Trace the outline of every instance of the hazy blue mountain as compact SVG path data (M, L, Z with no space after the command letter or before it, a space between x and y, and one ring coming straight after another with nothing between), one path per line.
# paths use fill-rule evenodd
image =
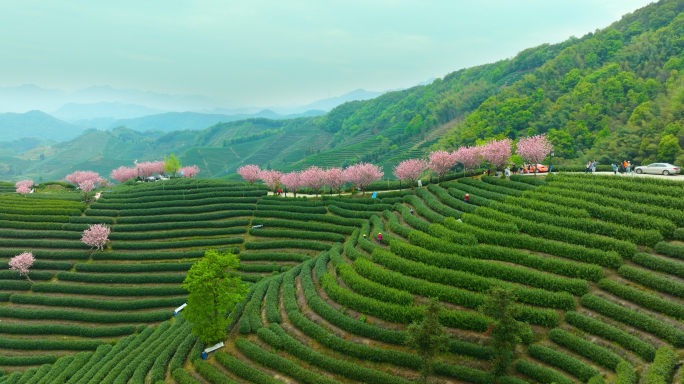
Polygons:
M170 111L185 111L201 109L211 109L219 107L225 107L231 103L224 100L216 99L200 95L174 95L134 89L117 89L106 85L104 86L94 86L74 92L72 95L73 102L80 103L107 102L117 102L125 104L133 104L145 106L151 108Z
M84 132L84 128L79 126L68 123L40 111L31 111L24 113L4 113L0 114L0 141L10 141L27 137L37 137L43 140L65 141L70 140L78 136Z
M220 122L228 122L251 118L286 119L308 116L317 116L326 113L321 110L312 110L297 114L286 115L282 115L269 110L263 110L253 114L237 114L233 115L215 114L192 112L171 112L147 116L131 119L120 119L111 124L108 128L114 128L119 126L123 126L138 131L159 130L166 132L189 129L194 130L204 129Z
M47 89L31 84L27 84L16 87L0 87L0 113L7 112L16 112L21 113L33 110L53 111L65 103L69 95L67 92L59 89Z
M142 105L130 104L125 104L118 102L98 102L96 103L83 104L77 103L69 103L62 106L50 114L67 122L74 123L77 121L85 121L93 119L125 119L141 117L154 114L159 114L167 111L147 107Z
M367 100L375 98L387 92L381 92L367 91L362 89L358 89L339 96L320 100L319 100L309 104L301 106L271 108L275 111L282 114L291 114L302 113L311 110L322 110L328 112L337 106L349 101L363 100Z

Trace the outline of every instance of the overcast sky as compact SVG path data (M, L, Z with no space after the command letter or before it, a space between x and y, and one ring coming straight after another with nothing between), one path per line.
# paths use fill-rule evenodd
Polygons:
M242 1L218 0L128 0L106 1L0 0L0 86L14 86L32 83L43 87L74 90L94 85L107 85L176 94L199 94L227 99L243 105L275 105L302 104L361 88L377 91L410 86L433 77L441 77L454 70L511 57L521 50L544 43L556 43L573 35L578 37L616 21L623 15L648 4L648 0L320 0L260 0Z

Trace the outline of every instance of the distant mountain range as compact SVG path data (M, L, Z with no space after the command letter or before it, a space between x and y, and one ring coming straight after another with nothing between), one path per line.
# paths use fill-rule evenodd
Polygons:
M4 113L0 114L0 141L10 141L27 137L38 137L44 140L65 141L70 140L82 134L86 130L82 127L68 123L40 111L30 111L25 113Z

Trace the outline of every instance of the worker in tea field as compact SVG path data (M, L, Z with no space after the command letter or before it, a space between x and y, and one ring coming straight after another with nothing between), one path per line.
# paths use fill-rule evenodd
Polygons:
M468 203L469 201L469 194L466 194L465 197L465 202Z
M378 241L381 242L382 242L382 234L380 233L378 233Z

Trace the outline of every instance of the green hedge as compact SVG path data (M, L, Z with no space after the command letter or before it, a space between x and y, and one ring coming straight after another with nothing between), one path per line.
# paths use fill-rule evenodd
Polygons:
M359 275L352 266L346 263L340 263L335 266L339 276L349 288L363 296L376 299L388 303L405 306L409 306L413 304L414 299L412 295L404 290L396 289L389 286L378 283L372 280L369 280ZM320 280L320 276L317 273L317 276Z
M410 204L415 208L415 212L419 214L425 218L429 221L433 223L442 223L446 217L428 208L422 200L416 196L409 195L404 197L404 202Z
M567 312L565 316L566 322L586 332L614 342L631 351L646 361L650 362L654 360L656 349L650 344L645 342L640 339L601 321L583 315L576 312ZM619 364L617 368L619 371Z
M508 195L492 191L488 191L465 183L460 180L456 182L443 183L442 186L450 189L453 188L461 191L465 194L466 193L471 195L469 200L472 199L473 195L491 200L503 201L510 196ZM480 183L479 181L475 181L476 183ZM468 178L463 180L469 180ZM488 185L483 183L481 184Z
M32 284L28 281L20 281L4 280L0 280L0 289L3 290L28 290L32 288Z
M177 348L169 364L169 371L172 371L176 369L181 367L193 347L198 341L198 337L191 333L184 338Z
M0 323L0 332L6 334L31 335L61 335L85 337L112 337L133 334L135 331L135 326L131 325L107 327L99 327L72 325L52 324L36 324L14 323Z
M93 274L61 271L57 273L57 279L65 281L72 281L94 283L125 284L149 284L153 283L157 284L170 283L181 283L185 278L186 274L142 274L138 275L112 274Z
M401 204L397 203L393 208L398 211L402 216L403 220L409 225L414 228L420 231L427 232L431 223L429 223L419 218L415 214L411 214L409 208Z
M301 249L324 250L329 250L332 246L328 244L315 241L295 240L281 240L277 241L251 242L246 242L244 245L246 249L269 249L286 248Z
M312 214L325 214L329 211L324 206L314 207L307 207L292 205L294 206L280 205L265 205L261 204L256 206L256 210L261 211L271 211L269 210L278 211L283 211L299 213Z
M622 277L652 289L665 293L671 294L684 299L684 284L677 282L669 277L656 274L649 271L625 265L618 269L618 274Z
M73 224L114 224L115 220L114 218L110 217L95 216L91 217L85 216L71 216L66 222Z
M660 347L657 352L653 363L649 368L646 374L645 384L667 384L671 382L672 375L678 364L678 359L675 350L670 347Z
M590 180L592 184L620 189L628 191L643 192L675 197L680 197L684 196L684 192L681 185L673 180L656 179L644 180L633 178L625 178L617 176L613 176L580 174L564 174L562 175L555 175L551 178L555 181L560 180L565 180L573 182Z
M622 360L618 355L589 341L583 339L564 330L556 328L550 331L549 334L549 338L556 343L590 360L599 365L615 371L617 366Z
M251 228L248 233L253 236L262 237L289 238L301 239L316 240L339 242L345 242L345 236L335 233L296 230L274 230L261 228L257 229Z
M355 227L322 223L306 222L291 220L263 219L259 218L254 218L252 221L252 225L263 225L268 228L270 227L291 228L314 231L329 232L350 235L353 231Z
M116 225L112 227L112 232L131 232L154 231L160 231L184 229L190 229L199 228L203 229L214 228L225 228L249 225L250 221L247 219L237 219L235 220L214 221L180 222L163 223L143 224L136 224Z
M64 261L49 261L37 260L32 264L31 268L35 270L35 269L46 270L70 270L73 266L72 262ZM9 268L9 262L0 262L0 270Z
M339 225L357 227L362 225L365 221L364 219L354 218L348 218L332 215L310 214L304 214L291 212L277 211L253 211L253 217L274 217L293 220L304 221L312 221L336 224Z
M528 349L528 354L531 356L548 364L559 368L573 375L583 382L587 382L590 378L599 374L599 372L594 368L567 354L539 345L531 345Z
M0 356L0 365L5 366L25 366L32 365L53 364L57 361L57 357L53 354L43 355L19 356Z
M108 252L110 251L102 252L96 252L91 255L93 260L157 260L180 259L191 259L202 258L205 253L204 249L199 251L171 252ZM239 248L222 248L218 251L224 252L229 251L235 254L239 253Z
M429 192L425 189L420 188L416 190L416 194L422 198L427 204L431 209L440 214L447 217L453 217L460 218L463 212L459 211L448 206L439 201L433 194Z
M167 320L172 316L172 312L167 310L163 311L135 313L97 313L81 311L67 310L42 310L22 308L0 307L0 316L5 317L29 320L61 320L78 321L96 323L151 322L155 322Z
M452 231L439 224L433 224L429 226L427 233L433 236L442 239L454 244L472 246L477 245L477 239L473 235L467 234L463 234Z
M514 196L522 196L523 192L521 190L509 188L504 186L473 179L464 178L459 180L459 182L485 191L497 193L505 195ZM491 177L490 179L502 180Z
M160 296L185 295L189 294L186 290L178 286L152 287L118 287L98 286L82 284L37 283L31 285L27 282L30 286L31 290L35 292L54 293L80 294L85 295L120 296Z
M339 207L335 205L328 206L328 210L332 213L339 216L347 218L365 219L369 219L371 216L377 214L373 211L359 211L346 209Z
M41 222L24 222L18 221L0 220L0 228L26 229L39 230L61 230L63 225L62 223L48 222L45 223Z
M431 184L427 187L430 192L434 193L438 197L441 202L461 212L466 212L471 213L475 211L476 207L475 205L466 202L462 199L457 199L452 196L444 189L435 184Z
M0 348L19 350L94 350L100 345L104 344L104 341L98 340L61 340L39 339L16 339L0 337Z
M547 184L548 182L544 179L522 175L521 175L514 174L510 176L510 180L516 182L528 184L534 186L539 186Z
M489 199L476 195L469 195L469 199L467 204L475 206L486 206L490 204L496 200ZM465 198L466 192L452 187L453 188L448 188L448 193L452 196L458 200L465 202ZM469 211L464 209L465 213Z
M633 262L649 269L673 275L684 278L684 263L667 259L662 257L658 257L645 253L637 253L632 259Z
M27 206L24 208L15 208L7 206L2 208L2 213L5 215L30 215L53 216L80 216L82 212L80 209L66 209L54 208Z
M663 241L658 243L655 247L655 251L661 254L680 259L684 259L684 246L681 245L668 243Z
M325 200L329 200L332 198L328 196L323 196L323 201L316 200L304 198L288 198L279 196L270 195L264 196L259 199L258 204L271 205L303 206L308 207L325 206Z
M242 261L296 261L303 262L312 258L306 255L297 253L279 252L273 253L265 252L263 253L241 253L238 258Z
M216 212L200 214L174 214L150 216L141 216L119 217L115 220L117 224L137 224L156 223L179 222L197 222L215 220L219 220L227 218L252 215L252 211L248 210L233 210L231 211Z
M448 267L452 254L472 258L487 260L494 260L523 265L527 267L560 275L588 280L597 282L604 277L604 270L599 266L591 264L586 264L555 258L542 257L526 252L508 248L480 244L476 246L453 246L449 248L449 254L434 253L422 248L402 242L393 242L390 247L393 252L406 258L410 258L412 253L421 254L423 259L431 260L444 266Z
M514 366L517 372L526 375L539 383L548 384L573 384L573 381L552 369L540 366L524 360L518 360Z
M198 214L211 212L226 211L255 210L256 206L255 204L216 204L212 205L201 206L179 207L152 208L148 209L128 209L119 211L118 215L123 217L138 216L174 215L189 214ZM87 212L91 210L87 210L85 215L89 215Z
M67 215L56 216L52 215L43 215L31 214L23 215L4 213L0 213L0 220L7 221L32 222L47 222L66 223L70 221L70 217Z
M529 236L523 236L516 234L505 233L483 230L455 220L451 218L447 218L442 225L457 232L469 233L477 237L478 241L485 244L505 246L510 248L527 249L532 251L546 253L566 258L598 265L615 268L622 264L622 258L615 252L608 252L600 250L589 249L581 245L563 243Z
M91 247L79 241L53 240L38 240L32 239L28 240L4 239L0 239L0 247L11 247L34 248L51 248L74 249L89 249Z
M617 367L616 371L617 373L617 377L614 384L637 384L638 380L636 374L632 365L625 361L622 361Z
M135 310L151 308L162 308L177 307L186 302L186 297L162 298L135 300L105 300L65 297L38 295L15 294L10 297L11 302L17 304L26 304L48 306L87 308L103 310L120 311Z
M521 191L531 190L536 188L536 186L528 183L520 182L515 179L511 178L510 180L487 176L481 176L480 180L486 183L496 185L498 186Z
M411 229L400 224L398 219L396 215L388 210L383 211L383 215L387 220L389 229L394 233L404 237L408 237L408 236L411 231Z
M379 203L375 204L366 204L350 203L339 201L335 201L327 200L325 202L328 207L334 206L348 210L357 211L368 211L379 212L386 209L391 209L392 205Z
M174 263L146 263L124 264L101 264L79 263L75 264L75 270L78 272L120 272L124 273L147 272L172 271L188 271L195 262L176 262Z
M112 243L112 249L166 249L173 248L171 249L196 247L207 247L234 244L240 244L244 242L244 239L240 237L234 237L230 238L218 238L194 240L184 240L169 242L118 242Z
M160 239L205 236L220 236L236 234L242 234L247 232L247 228L237 227L232 228L208 229L181 230L156 232L140 232L120 233L114 232L109 235L109 239L115 241L146 240Z
M548 202L527 198L529 197L509 197L504 202L500 202L500 204L514 205L529 210L546 213L557 216L572 218L584 218L591 219L591 215L586 210L582 209L565 206Z
M215 353L215 360L229 371L242 378L257 384L282 384L282 382L276 379L256 368L221 351ZM242 351L243 349L251 353L247 357L267 366L271 366L271 364L277 364L282 362L281 360L275 361L269 356L276 356L265 351L259 352L260 348L257 347L245 340L246 344L238 347ZM284 359L278 356L280 359Z
M679 304L670 300L664 299L650 293L645 292L611 280L604 279L598 282L599 287L615 295L635 303L642 307L658 312L662 313L680 320L684 319L684 305Z
M46 271L30 271L27 276L33 280L50 280L54 275L52 272ZM20 275L18 271L14 270L0 270L0 279L5 280L11 279L12 280L22 280L26 278Z
M43 250L21 249L0 249L0 257L6 258L10 258L15 256L23 252L30 251L33 253L36 259L72 260L85 260L89 258L89 254L88 251L47 251Z
M676 347L681 348L684 344L684 332L669 324L647 315L624 307L620 305L590 294L581 297L581 304L586 307L616 320L653 334L667 341Z
M199 374L213 384L236 384L239 383L231 379L226 376L220 371L215 368L210 364L201 359L197 359L192 362L195 369Z
M91 209L104 210L119 210L142 209L159 208L178 207L199 206L215 204L256 204L259 198L253 197L212 197L214 198L192 199L188 200L180 199L172 199L150 202L127 203L125 202L110 202L106 200L93 203L90 206Z
M464 214L461 221L476 227L489 231L504 232L504 233L519 234L520 230L516 224L510 222L509 218L498 212L490 210L486 207L479 207L475 214ZM489 215L485 215L484 213L489 213Z

